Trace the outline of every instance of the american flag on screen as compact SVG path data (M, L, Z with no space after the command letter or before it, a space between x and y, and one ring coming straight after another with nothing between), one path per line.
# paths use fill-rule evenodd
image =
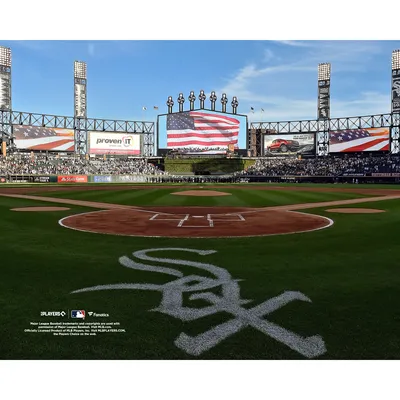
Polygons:
M239 120L225 115L207 113L195 111L180 113L167 115L167 148L203 148L220 148L224 147L227 148L229 144L233 144L236 150L238 148Z
M45 151L74 151L74 131L69 129L62 129L16 125L15 125L13 127L13 131L15 138L15 143L18 149L40 150Z
M389 151L389 128L372 128L370 129L359 129L335 131L331 131L329 140L330 152L351 152L374 151Z

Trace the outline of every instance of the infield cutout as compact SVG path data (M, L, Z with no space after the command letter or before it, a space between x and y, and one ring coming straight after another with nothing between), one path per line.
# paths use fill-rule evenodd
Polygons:
M78 231L126 236L185 238L226 238L264 236L310 232L330 227L334 222L330 219L323 216L293 211L280 210L216 207L203 208L193 207L153 207L144 209L118 209L97 211L73 215L63 218L58 222L61 226Z

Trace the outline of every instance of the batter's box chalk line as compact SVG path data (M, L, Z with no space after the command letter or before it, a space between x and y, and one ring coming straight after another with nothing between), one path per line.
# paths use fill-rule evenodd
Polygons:
M156 213L156 214L149 218L149 221L173 221L177 222L177 227L182 228L207 228L214 227L214 222L242 222L246 219L240 214L233 213L225 214L213 214L201 215L181 214L177 214L168 216L161 214ZM196 219L196 224L191 224L191 219ZM198 223L204 221L204 225L198 225Z

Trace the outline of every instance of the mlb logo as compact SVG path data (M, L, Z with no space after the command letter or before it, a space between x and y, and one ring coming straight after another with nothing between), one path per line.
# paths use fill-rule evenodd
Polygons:
M85 311L83 310L72 310L71 313L71 318L79 318L84 319L85 317Z

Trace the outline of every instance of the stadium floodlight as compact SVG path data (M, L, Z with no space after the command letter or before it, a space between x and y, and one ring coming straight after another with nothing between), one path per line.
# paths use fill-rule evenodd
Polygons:
M193 111L194 109L194 103L196 99L196 97L194 93L194 91L191 91L189 96L188 99L190 103L190 110Z
M222 112L225 113L226 111L226 104L228 103L228 99L225 93L223 93L222 96L221 100L222 108Z
M174 102L172 98L172 96L169 96L166 105L167 103L168 109L168 113L172 113L173 111Z
M392 53L392 70L399 70L400 68L400 50L394 50Z
M200 90L199 98L200 102L200 109L204 109L204 101L206 100L206 96L204 90Z
M210 96L211 108L212 111L215 111L215 104L217 100L217 95L216 97L215 91L212 91Z
M75 61L74 64L74 77L78 79L87 79L87 67L85 62L77 61Z
M234 96L232 101L231 104L233 110L233 114L236 114L237 112L237 108L239 104L236 96Z
M329 63L320 63L318 66L318 81L325 81L330 80L331 72L331 64Z
M180 92L178 99L177 99L179 106L179 112L183 112L183 105L185 101L185 99L182 92L181 94Z
M0 47L0 66L6 67L10 68L11 66L11 50L12 49L1 46Z

